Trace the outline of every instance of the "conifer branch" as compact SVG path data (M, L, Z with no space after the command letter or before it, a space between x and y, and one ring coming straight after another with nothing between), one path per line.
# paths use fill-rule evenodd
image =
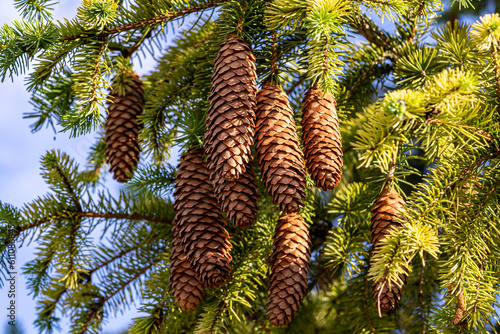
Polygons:
M210 329L209 333L211 334L214 333L214 329L217 322L217 321L221 315L222 311L226 308L226 300L224 296L221 301L219 306L212 323ZM226 295L227 293L227 288L226 290Z
M150 222L172 225L172 220L165 220L154 217L136 213L126 214L127 213L99 212L73 211L60 211L62 212L57 212L52 215L39 220L30 224L20 226L16 229L20 232L19 233L39 226L54 219L58 219L62 216L66 215L70 213L83 218L93 218L116 219L118 220L123 219L135 221L142 220Z
M153 26L169 20L175 19L179 17L221 5L228 0L212 0L207 2L198 4L193 6L168 13L122 25L111 27L105 30L103 34L107 36L130 30L137 29L141 28L145 26ZM62 41L68 41L87 38L90 37L86 34L81 34L77 35L73 35L62 38Z
M102 262L98 265L89 270L89 275L90 275L102 268L108 265L118 259L119 259L132 252L144 245L144 243L137 243L130 247L123 250L117 254Z
M433 199L434 200L426 205L426 210L422 212L416 218L415 216L415 221L418 221L424 217L426 217L429 213L434 207L444 196L448 196L450 191L456 186L456 184L460 182L460 179L469 179L480 164L493 158L500 157L500 151L496 152L489 152L482 156L471 166L470 166L461 174L461 178L449 183L441 190L440 195Z
M277 43L276 32L273 30L271 33L272 38L271 55L271 76L273 75L277 75L278 73L277 62L278 64L278 56Z
M307 78L307 73L305 73L301 75L300 76L286 91L286 94L289 95L299 86L304 83L304 82Z
M99 86L98 88L97 83L99 76L100 63L107 43L107 36L102 36L103 41L99 47L96 59L93 65L93 73L91 81L91 93L89 101L90 103L94 103L98 101L97 95L99 91Z
M493 59L494 69L494 73L496 89L496 96L497 110L500 115L500 64L498 58L498 43L492 43L491 52L492 57Z
M500 184L500 179L498 179L490 188L483 199L480 204L476 209L480 209L484 208L485 205L488 200L492 194L496 191ZM480 214L480 210L476 210L476 213L473 219L472 218L473 221L477 219ZM472 207L467 207L467 212L475 208Z
M485 264L484 263L485 259L483 256L482 261L482 266L480 269L479 275L478 279L479 281L476 286L475 291L476 289L476 294L475 294L473 306L463 317L464 318L466 318L471 314L477 310L478 305L479 297L481 282L479 279L482 278L482 273L485 268Z
M353 95L366 80L374 69L379 65L383 63L386 59L390 58L391 56L387 54L383 54L385 55L376 59L366 67L365 68L363 72L356 80L353 85L349 88L348 98L351 98ZM386 64L384 67L383 73L389 73L393 71L393 65Z
M143 274L150 269L155 265L161 261L161 259L159 258L155 258L151 263L144 267L140 270L134 275L127 280L116 289L112 292L107 297L103 298L100 304L102 306L108 301L134 281L140 277Z
M108 47L110 50L117 51L121 52L122 56L125 57L129 57L138 50L138 49L146 39L150 38L154 30L154 29L148 26L147 29L146 33L141 35L134 43L131 47L128 48L119 43L109 43Z
M22 225L17 226L16 228L18 231L20 233L25 231L39 226L49 221L50 220L59 218L59 216L60 215L56 214L55 215L39 220L30 224Z
M67 190L71 197L74 203L76 208L78 211L82 211L82 207L79 200L74 191L74 190L66 176L66 175L62 170L58 163L57 162L54 166L54 167L62 179L67 189Z
M148 216L136 213L127 214L121 213L114 213L92 212L75 212L75 214L84 217L96 218L113 219L120 219L133 220L131 221L138 220L144 220L150 222L160 223L164 224L173 225L171 220L166 221L152 216Z
M469 126L469 125L456 122L453 123L456 125L462 127L488 139L488 140L492 141L494 138L492 135L485 131L484 130ZM441 126L445 126L447 125L445 121L439 119L433 118L428 118L425 122L428 124L436 124Z
M329 42L328 38L324 38L323 55L323 68L322 66L323 73L325 76L328 72L328 66L329 68L328 61L329 59L328 54Z
M101 297L98 302L90 307L87 319L82 328L81 334L85 334L89 325L94 319L108 301L134 281L143 275L147 271L155 265L161 261L161 259L157 258L146 266L142 268L135 274L119 286L113 291L105 297Z
M411 33L409 38L410 42L410 43L414 44L415 41L414 41L416 34L419 17L423 15L423 11L425 4L426 0L421 0L418 8L416 14L414 14L414 18L411 25Z
M66 275L67 279L66 282L71 282L71 277L75 274L77 274L77 270L75 270L75 252L77 252L76 237L76 233L78 229L78 225L80 224L80 218L78 217L74 217L76 218L71 219L71 229L69 237L70 240L68 249L69 253L69 261L68 274ZM65 284L70 286L73 284L69 283L71 284Z
M369 281L367 277L364 278L365 283L364 290L364 311L368 326L371 333L375 334L376 332L373 326L369 311L369 304L370 300L369 295Z
M129 57L137 50L144 41L150 37L151 37L153 30L150 26L149 28L148 26L147 33L142 36L137 40L127 52L124 56Z
M268 325L266 324L256 316L252 317L248 320L253 320L268 334L272 334L271 330L270 330Z
M419 307L422 330L422 334L426 334L426 327L425 314L423 304L423 286L424 282L425 266L425 252L423 255L422 262L422 266L420 275L419 286L418 299L419 303Z
M108 43L108 49L112 51L120 51L125 58L129 53L129 48L126 47L120 43L113 42L109 42L111 43Z
M396 49L391 43L389 38L386 33L381 30L369 17L361 13L359 13L354 16L354 23L352 28L360 35L364 37L367 41L383 49L387 52L391 52L391 58L395 58L396 53Z

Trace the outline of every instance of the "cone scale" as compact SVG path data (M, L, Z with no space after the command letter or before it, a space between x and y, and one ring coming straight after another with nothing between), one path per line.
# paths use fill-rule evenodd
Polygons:
M253 225L257 218L258 206L257 202L259 197L257 190L257 185L255 181L255 175L251 164L247 164L245 172L241 174L238 180L229 181L219 176L214 171L211 175L214 188L214 193L223 212L226 213L228 219L232 221L234 226L238 226L242 228L246 228Z

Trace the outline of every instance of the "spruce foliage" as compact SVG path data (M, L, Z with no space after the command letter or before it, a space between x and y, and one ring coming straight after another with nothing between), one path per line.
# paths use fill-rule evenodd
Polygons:
M0 79L5 80L24 74L34 109L23 116L31 120L34 133L48 126L75 136L94 132L97 138L88 155L89 165L83 168L64 152L48 151L40 160L42 175L50 191L19 208L0 201L0 286L6 283L9 244L36 243L36 255L22 267L30 291L38 303L36 326L40 333L56 333L64 316L71 321L70 333L100 333L106 322L124 308L137 307L142 315L131 322L129 333L467 333L496 333L500 303L500 15L476 13L477 1L459 0L441 16L445 7L439 0L404 1L302 0L82 0L75 18L58 21L51 16L56 0L15 0L22 19L0 27ZM342 179L334 191L320 191L307 175L304 204L299 210L311 237L311 261L305 297L292 322L285 328L274 327L266 314L273 235L281 213L264 186L262 170L253 165L259 194L257 222L245 229L229 225L231 268L230 278L218 289L206 289L202 303L194 312L181 311L168 287L174 213L172 198L176 173L170 153L173 146L184 150L203 147L213 68L220 44L232 32L249 44L255 56L258 88L268 81L287 96L300 139L303 98L310 87L316 87L336 104L343 151ZM114 197L101 184L106 172L103 127L112 78L116 78L118 90L123 73L138 67L145 55L154 54L158 66L144 77L145 107L139 118L142 159L128 185ZM375 248L370 243L371 208L384 189L395 189L407 205ZM403 276L407 278L398 308L387 313L379 311L370 291L373 280L389 288ZM394 24L394 31L385 31L374 22L381 18ZM472 24L458 20L460 12L476 14ZM174 28L176 38L165 48L165 36Z

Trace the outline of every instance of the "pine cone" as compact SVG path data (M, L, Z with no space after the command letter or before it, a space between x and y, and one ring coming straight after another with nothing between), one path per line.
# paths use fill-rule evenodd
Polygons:
M171 249L170 264L170 278L169 289L182 310L187 311L193 311L200 305L204 292L204 285L198 280L187 259L178 234L178 228L175 227L175 220L174 222L174 232Z
M464 314L466 310L465 301L463 290L461 290L457 297L456 307L452 324L455 325L461 322Z
M116 89L112 89L110 93L111 104L109 104L105 132L106 149L105 153L107 162L110 166L110 172L114 173L113 178L122 183L127 182L130 178L139 160L140 149L138 135L141 128L136 118L142 113L144 104L144 92L143 85L139 77L136 73L131 72L125 75L126 79L124 83L126 86L126 91L125 95L120 95Z
M318 187L326 191L334 189L341 180L342 168L343 163L342 158L343 155L341 137L339 129L339 121L336 112L336 103L333 96L329 94L323 97L323 92L315 86L309 89L304 99L304 106L302 112L302 136L307 169L316 185Z
M209 179L209 173L203 160L203 149L191 149L182 155L178 167L174 195L175 199L174 206L179 234L186 256L200 281L208 288L219 288L229 278L231 268L229 263L231 259L229 252L231 246L228 233L225 229L227 223L220 210L215 199L212 184Z
M306 293L308 281L307 276L309 271L311 251L310 248L311 242L309 233L306 225L300 215L293 213L291 214L282 215L278 221L274 237L274 249L270 259L271 271L269 287L268 289L270 293L267 304L268 308L267 314L269 315L271 323L276 326L284 326L290 323L294 317Z
M215 67L212 77L212 88L209 96L210 107L207 113L205 143L205 150L208 161L208 168L227 180L236 180L245 170L245 166L250 160L255 124L255 112L256 104L255 95L257 90L255 81L256 77L255 58L249 45L234 34L230 34L222 44L215 62Z
M402 226L402 223L394 221L404 209L405 203L402 197L397 193L395 189L390 190L384 189L377 199L371 212L372 213L370 229L371 233L371 241L372 245L371 256L378 250L379 244L392 229ZM398 305L402 295L402 291L406 283L406 275L401 273L400 278L403 283L401 286L395 281L391 282L391 292L385 281L372 282L373 297L376 301L378 307L385 311L389 311L393 309Z
M257 110L256 133L255 139L258 161L262 174L264 184L273 200L273 204L279 204L279 209L285 213L298 212L304 204L305 192L305 165L297 134L292 110L289 105L288 98L279 86L266 82L257 97Z
M257 203L259 196L257 192L257 185L255 181L255 175L251 163L246 166L245 171L238 180L230 181L226 180L222 177L218 176L216 172L212 172L211 177L213 180L214 192L222 211L227 215L228 219L232 221L234 226L239 226L244 229L252 225L257 219L258 205Z

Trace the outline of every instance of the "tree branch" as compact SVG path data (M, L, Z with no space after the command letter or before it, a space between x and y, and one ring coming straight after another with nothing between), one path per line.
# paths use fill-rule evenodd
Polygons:
M356 80L352 85L349 90L348 98L351 98L354 94L368 77L371 73L379 64L383 64L384 61L385 60L391 57L390 55L385 55L384 53L384 56L379 57L366 67L365 70ZM385 65L383 69L384 74L392 72L394 66L390 64L384 64Z
M228 0L212 0L207 2L196 5L188 8L184 8L173 12L141 20L118 26L110 27L104 31L104 35L108 36L122 32L134 29L138 29L146 26L150 26L154 25L186 15L196 12L204 10L210 8L218 6L227 1ZM90 37L86 34L81 34L79 35L73 35L62 38L61 41L68 41Z
M424 282L425 266L425 253L423 253L422 263L422 267L420 276L419 287L418 299L419 303L419 307L421 322L422 334L426 334L425 318L423 304L423 286Z
M412 23L412 27L411 34L409 39L412 44L414 44L415 41L413 40L415 39L418 22L418 20L423 13L423 10L426 2L425 0L421 0L416 15L414 13L414 18Z
M496 91L496 95L497 99L496 100L498 113L500 114L500 65L498 59L498 52L496 43L493 43L491 50L491 54L493 59L494 69L495 79Z
M156 217L143 215L142 214L134 213L129 214L123 213L90 212L80 211L61 211L55 213L52 215L44 218L32 223L23 226L19 226L18 231L21 232L41 225L51 220L60 218L62 214L72 213L77 216L84 218L93 218L116 219L141 220L151 222L160 223L165 224L172 225L172 220L164 220Z
M120 258L144 245L144 243L137 243L139 244L135 244L131 247L120 252L114 256L103 262L98 265L90 270L89 271L89 275L90 275L95 272L101 268L106 266L110 264L112 262Z
M77 196L76 195L71 185L66 176L62 171L58 164L56 164L55 167L56 170L63 180L64 184L65 184L67 189L73 200L78 211L82 211L82 208Z
M114 296L124 289L131 283L160 261L161 259L157 258L145 267L144 267L134 275L124 282L116 289L110 294L106 297L100 298L99 302L95 305L91 305L89 311L89 315L86 322L82 328L81 334L85 334L89 325L91 322L102 308L106 302L110 300Z
M351 28L357 33L365 38L369 42L387 51L392 53L391 59L396 60L396 51L395 47L391 44L389 36L384 32L367 16L363 14L359 13L354 16L354 23L351 23Z
M364 299L364 307L365 315L369 329L371 333L376 333L372 323L369 311L369 298L368 294L369 282L368 278L365 276L365 280Z
M160 219L156 217L143 215L136 213L127 214L123 213L111 213L89 212L74 212L78 215L84 217L96 218L113 219L117 219L140 220L144 220L150 222L162 223L165 224L172 225L172 220L166 220Z
M286 90L286 94L289 95L299 86L307 79L307 74L305 73L298 78L298 80L293 83L291 87Z

